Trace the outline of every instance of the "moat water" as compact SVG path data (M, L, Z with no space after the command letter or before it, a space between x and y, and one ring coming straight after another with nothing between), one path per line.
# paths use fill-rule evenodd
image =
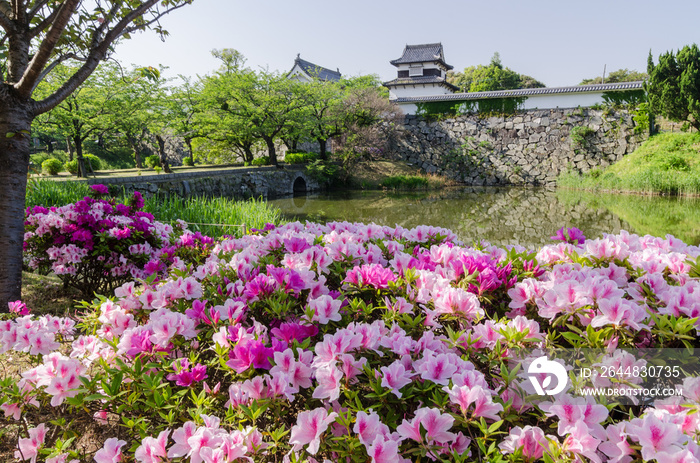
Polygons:
M463 187L437 191L404 193L373 191L338 191L322 194L270 200L271 204L279 207L287 220L323 222L336 221L364 222L390 226L398 225L409 228L421 225L432 225L450 229L466 244L482 239L498 245L513 244L535 247L551 242L549 238L561 227L578 227L590 238L600 237L605 233L617 233L622 230L643 235L663 236L671 234L690 244L700 244L700 199L601 194L542 188L485 188Z

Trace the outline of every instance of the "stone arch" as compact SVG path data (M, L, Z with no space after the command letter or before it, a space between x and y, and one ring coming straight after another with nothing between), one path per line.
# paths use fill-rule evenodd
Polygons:
M307 193L307 183L304 177L300 175L295 178L292 189L294 195L303 195Z

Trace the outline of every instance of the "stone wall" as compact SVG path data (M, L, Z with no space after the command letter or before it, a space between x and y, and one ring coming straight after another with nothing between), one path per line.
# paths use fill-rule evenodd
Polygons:
M304 166L289 165L282 167L255 167L220 169L213 170L143 176L95 178L86 181L90 184L104 184L115 190L125 190L128 194L137 191L145 195L176 195L183 198L193 196L242 198L261 197L266 199L291 195L298 193L318 191L321 189L317 181L307 175Z
M635 124L629 111L578 109L527 110L508 116L482 118L477 115L464 115L442 120L432 120L419 116L406 116L401 138L392 147L392 155L417 166L429 173L436 173L467 184L476 185L541 185L554 184L557 176L567 170L586 172L593 168L608 166L634 150L647 135L634 133ZM571 140L571 131L576 127L591 128L582 145Z

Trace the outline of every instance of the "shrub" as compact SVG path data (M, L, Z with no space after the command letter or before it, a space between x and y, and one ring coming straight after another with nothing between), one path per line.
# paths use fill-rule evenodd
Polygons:
M319 154L311 152L306 153L304 152L287 152L285 156L285 163L292 164L304 164L312 162L319 158Z
M184 166L193 166L194 164L192 157L186 157L184 158L183 158L182 162Z
M85 161L85 166L87 170L88 168L88 162L94 171L100 170L103 168L103 164L100 158L92 154L84 154L83 157Z
M20 377L0 381L3 411L21 421L24 432L16 447L78 456L70 439L42 437L88 434L107 437L98 454L81 456L81 461L244 461L437 461L530 462L617 461L622 451L627 461L664 460L666 453L687 457L695 447L696 416L700 408L697 378L663 367L663 380L649 372L642 348L698 347L696 307L692 295L698 284L698 249L671 237L666 239L622 233L588 241L577 229L562 229L553 237L560 242L530 253L517 247L464 247L449 230L425 226L410 229L346 223L317 224L308 222L266 227L249 235L217 244L203 266L189 268L176 262L168 279L130 282L117 289L114 298L94 301L79 319L30 316L20 302L11 303L13 314L0 324L0 348L14 356L20 351L32 360ZM682 389L684 395L636 406L581 397L573 387L552 398L535 392L534 384L551 393L551 373L568 375L563 365L551 370L553 361L533 362L555 351L576 351L587 347L589 358L570 373L580 387L610 387L633 393L651 385ZM674 349L672 362L698 362L692 352ZM577 373L591 365L595 374L587 380ZM72 419L42 423L60 412ZM648 429L663 434L663 451ZM534 350L525 364L518 353L525 349Z
M113 199L104 199L108 194L108 189L103 185L91 185L91 196L63 207L49 209L39 206L28 208L25 224L25 256L29 267L43 273L54 271L66 284L81 291L85 297L91 298L95 292L105 294L129 280L155 275L164 270L169 254L163 252L162 247L169 244L173 230L172 226L155 221L152 215L141 211L144 203L140 194L136 191L129 204L119 204Z
M60 160L53 158L49 158L42 162L41 167L42 165L42 171L50 175L56 175L63 170L63 165Z
M77 175L78 173L78 163L77 159L74 159L74 160L66 162L64 165L65 169L71 174L73 175Z
M160 167L161 165L160 161L160 157L157 155L152 155L145 158L144 163L147 167L151 168Z
M576 126L571 129L570 134L570 138L571 142L574 147L582 147L585 145L587 137L592 136L595 132L591 127L585 126Z
M270 162L269 157L265 156L264 157L256 158L251 161L251 165L256 166L265 166L270 165Z

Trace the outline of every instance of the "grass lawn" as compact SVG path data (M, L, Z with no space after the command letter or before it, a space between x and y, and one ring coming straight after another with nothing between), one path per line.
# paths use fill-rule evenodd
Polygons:
M558 178L558 186L570 188L598 191L624 192L650 194L691 195L700 195L700 133L662 133L651 138L645 142L636 150L615 164L605 169L594 169L587 174L565 173Z

